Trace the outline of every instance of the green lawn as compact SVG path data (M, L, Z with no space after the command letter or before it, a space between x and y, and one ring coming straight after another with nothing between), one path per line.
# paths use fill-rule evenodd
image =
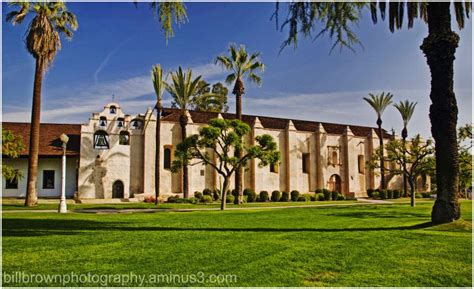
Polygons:
M153 213L103 214L72 213L68 214L21 212L3 214L3 275L17 271L40 274L90 273L95 274L138 274L162 282L142 284L149 286L471 286L472 255L471 226L472 219L471 202L463 201L462 206L463 219L452 224L437 226L429 226L431 203L421 203L414 209L404 204L282 209L234 211L157 212ZM165 274L176 276L195 273L203 283L192 283L190 278L170 278L170 283L166 282ZM13 286L61 286L61 283L34 282L30 283L3 284ZM111 279L108 285L140 286L138 282L120 284ZM69 286L98 286L102 284L73 282ZM211 283L219 273L218 279L227 283ZM156 274L162 274L161 280Z

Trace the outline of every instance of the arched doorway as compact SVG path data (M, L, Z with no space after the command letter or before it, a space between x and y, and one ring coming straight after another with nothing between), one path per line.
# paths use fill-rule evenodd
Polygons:
M118 180L113 183L112 192L112 198L124 198L124 186L122 181Z
M333 174L330 178L328 184L328 188L329 190L334 191L341 192L341 184L342 182L340 176L336 174Z

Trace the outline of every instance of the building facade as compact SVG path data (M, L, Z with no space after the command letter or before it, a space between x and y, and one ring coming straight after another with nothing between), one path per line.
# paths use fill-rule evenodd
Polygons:
M274 138L281 153L281 161L278 165L259 168L256 161L251 161L244 170L243 179L243 187L252 189L257 192L262 190L271 191L275 190L286 191L297 190L302 193L313 192L318 188L338 191L345 194L353 193L357 197L365 197L367 189L380 187L380 171L367 169L366 162L379 145L379 137L383 137L384 142L388 142L393 136L384 131L382 136L377 134L376 129L368 127L257 116L244 115L243 119L251 128L251 132L245 141L251 144L257 135L268 134ZM142 198L147 195L154 195L155 183L155 140L156 118L150 107L145 113L133 116L125 114L117 102L105 105L103 112L94 113L87 123L80 125L80 147L75 158L77 178L69 177L68 194L72 194L72 188L76 187L75 196L80 199ZM180 111L176 109L164 109L161 120L160 152L161 156L160 171L161 171L160 190L163 198L182 192L182 178L180 173L171 173L171 166L175 146L181 142L181 128L179 122ZM200 191L206 188L220 188L223 179L211 168L201 165L189 165L189 192ZM195 134L213 118L235 119L235 114L189 111L188 118L187 135ZM389 189L401 188L402 181L400 176L387 176ZM429 178L427 183L420 187L429 190ZM75 160L69 160L71 167Z

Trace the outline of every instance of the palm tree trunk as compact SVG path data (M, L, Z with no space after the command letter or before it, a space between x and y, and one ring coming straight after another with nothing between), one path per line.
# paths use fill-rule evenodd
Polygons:
M188 181L188 169L187 165L184 165L182 169L182 180L183 188L182 186L183 192L183 196L184 198L188 198L189 185ZM181 116L180 118L181 132L181 142L182 140L183 142L187 135L186 129L188 120L185 110Z
M385 189L385 178L384 155L384 151L383 146L384 148L383 139L382 121L379 115L377 122L379 133L379 146L381 150L381 159L380 163L381 177L381 189Z
M402 129L402 134L403 152L403 192L403 196L407 196L407 180L406 173L405 173L407 169L406 168L406 146L407 130L405 126L403 130Z
M438 3L428 3L428 25L429 33L420 48L425 54L432 78L430 98L432 102L430 109L431 131L435 142L437 198L432 210L432 222L437 224L451 222L460 218L460 207L457 197L459 170L457 135L456 127L458 110L455 95L453 89L453 67L455 56L455 51L458 45L459 36L451 30L450 2L440 2Z
M44 60L40 57L36 59L35 77L34 82L33 99L30 132L29 155L27 182L27 189L25 201L25 206L36 206L38 197L37 194L37 184L38 162L40 131L40 123L41 101L42 82L44 70Z
M156 107L157 113L157 117L155 135L155 140L156 144L155 151L155 205L158 205L159 201L158 201L160 194L160 182L161 162L160 158L161 144L161 110L162 110L160 101L157 101Z
M236 96L236 116L238 120L242 121L242 96L244 92L244 86L242 81L239 77L236 81L233 92ZM235 195L237 196L234 201L235 204L239 204L243 203L242 177L242 169L240 166L235 172ZM235 156L240 159L242 156L242 151L239 149L235 149Z

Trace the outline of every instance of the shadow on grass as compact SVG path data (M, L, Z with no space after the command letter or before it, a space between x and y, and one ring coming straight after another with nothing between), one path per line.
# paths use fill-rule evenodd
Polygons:
M384 227L338 228L281 228L263 227L236 228L232 227L228 228L224 227L175 227L153 226L128 226L128 223L112 222L100 222L88 220L62 220L10 218L3 220L3 236L7 237L11 236L16 237L28 237L52 235L71 235L82 234L91 231L112 231L123 232L127 231L132 232L186 231L231 232L256 232L279 233L308 232L357 232L380 231L390 231L413 230L427 228L433 226L431 222L426 222L414 225L406 226Z

